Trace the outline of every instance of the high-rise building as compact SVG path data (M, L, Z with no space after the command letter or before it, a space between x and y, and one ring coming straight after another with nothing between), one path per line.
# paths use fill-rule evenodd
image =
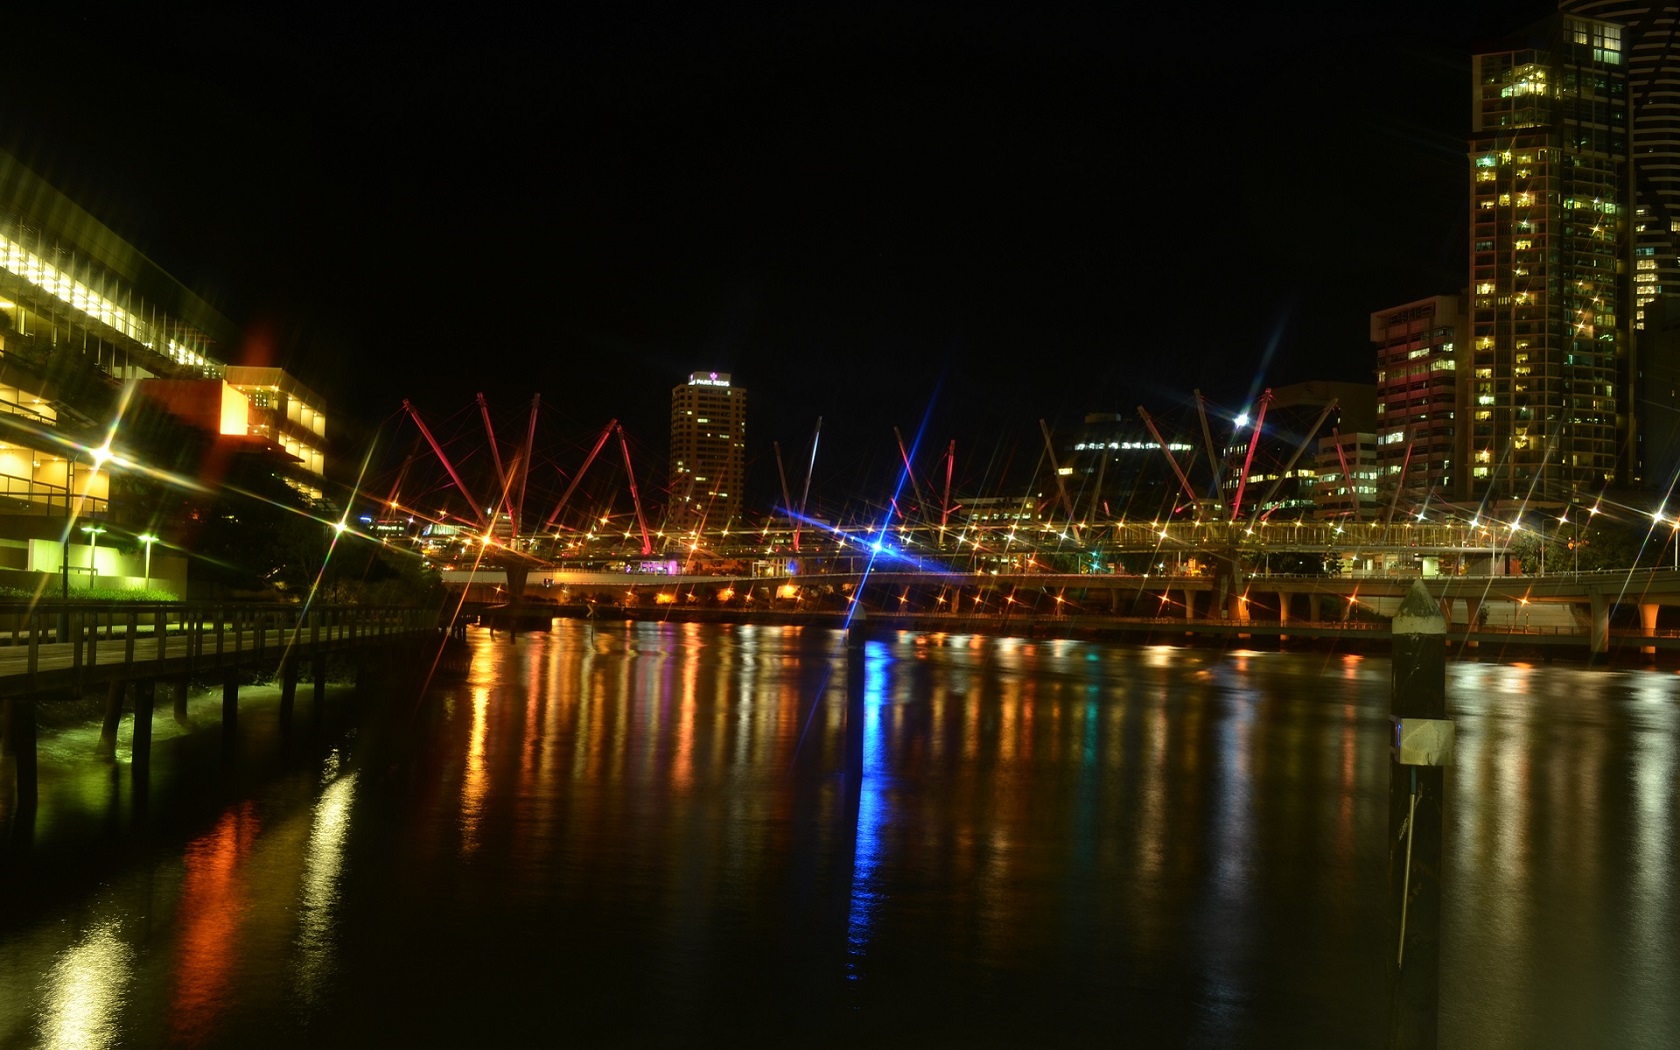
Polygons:
M1317 475L1313 489L1316 517L1322 520L1350 521L1375 520L1382 506L1379 502L1379 482L1381 471L1378 461L1379 439L1376 433L1345 432L1339 430L1318 440L1316 462Z
M1471 483L1474 494L1497 499L1560 501L1636 477L1633 318L1633 173L1622 28L1616 24L1559 14L1474 57L1470 154Z
M729 373L695 372L672 390L668 520L674 528L723 527L739 516L743 503L747 390L732 385Z
M1256 407L1254 419L1239 426L1224 454L1226 466L1220 477L1225 503L1236 519L1259 515L1272 520L1312 517L1319 511L1315 490L1320 447L1335 448L1329 442L1339 433L1370 435L1375 429L1376 388L1372 385L1314 380L1273 389L1262 416Z
M1072 441L1062 446L1059 469L1066 475L1065 484L1078 521L1086 525L1108 521L1147 520L1168 515L1183 495L1163 452L1138 417L1114 413L1087 413ZM1168 438L1168 449L1181 463L1188 464L1198 449L1187 440Z
M1561 0L1559 7L1566 14L1615 23L1621 27L1621 54L1625 57L1634 175L1635 329L1645 329L1645 307L1655 296L1680 294L1680 16L1674 5L1622 0Z
M1467 476L1460 468L1468 456L1467 428L1460 426L1459 376L1470 355L1458 296L1435 296L1371 314L1370 337L1376 348L1378 441L1376 456L1380 495L1410 508L1435 500L1467 497Z

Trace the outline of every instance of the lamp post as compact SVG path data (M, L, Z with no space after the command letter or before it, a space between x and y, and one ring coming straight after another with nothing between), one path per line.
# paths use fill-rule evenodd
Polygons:
M69 548L76 517L74 469L80 454L74 450L65 454L66 471L65 486L64 537L62 547L62 597L67 600L69 596ZM103 444L88 451L95 475L113 456L108 438ZM84 532L91 531L89 526ZM90 552L90 569L92 557Z
M96 557L98 536L106 531L104 526L91 524L80 527L82 532L90 536L89 568L90 572L90 590L95 586L97 576Z
M62 567L62 598L67 601L69 596L69 577L70 573L69 550L74 520L73 500L75 455L71 454L66 456L66 473L64 523L64 536L61 555ZM64 628L61 624L61 633Z
M145 589L149 591L150 587L150 564L152 552L152 545L159 540L158 536L146 533L135 537L145 546L144 561Z

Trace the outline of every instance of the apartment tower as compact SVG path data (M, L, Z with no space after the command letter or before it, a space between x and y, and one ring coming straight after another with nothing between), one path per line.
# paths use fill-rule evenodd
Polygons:
M745 465L746 390L732 385L729 373L697 372L672 390L671 412L668 522L676 529L723 528L739 517L742 508Z
M1627 79L1620 25L1560 14L1473 58L1473 118L1470 145L1470 264L1471 284L1470 471L1473 494L1487 498L1558 502L1636 478L1633 318L1633 176Z

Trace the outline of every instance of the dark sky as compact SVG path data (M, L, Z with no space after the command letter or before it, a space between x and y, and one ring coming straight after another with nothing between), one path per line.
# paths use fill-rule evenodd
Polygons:
M1067 425L1087 411L1175 410L1196 386L1234 408L1256 387L1316 378L1370 381L1369 311L1462 286L1469 49L1547 9L1545 3L1427 4L1330 15L1295 6L1147 13L1129 6L939 5L568 5L543 16L455 6L446 14L302 16L240 12L156 21L68 11L20 16L8 50L0 142L233 317L248 334L241 356L283 364L328 395L335 416L376 424L409 398L438 416L464 409L478 391L513 409L540 391L557 427L585 444L609 417L620 417L649 461L663 464L669 389L693 370L729 370L751 393L750 453L763 465L773 438L796 460L820 414L836 484L864 483L893 466L892 425L913 434L926 416L928 448L959 439L959 469L972 478L1038 449L1037 419ZM773 486L773 466L753 467L753 488Z

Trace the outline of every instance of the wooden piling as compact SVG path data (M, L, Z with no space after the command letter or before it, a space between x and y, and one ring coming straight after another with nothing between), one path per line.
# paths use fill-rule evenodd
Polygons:
M224 749L231 749L237 737L239 679L239 671L230 669L224 672L222 687L222 732Z
M115 680L109 683L104 703L101 736L97 749L97 757L109 760L114 759L118 734L123 711L123 700L126 683L121 680Z
M25 695L14 698L8 737L12 744L16 781L17 802L21 809L33 809L38 799L38 760L35 700L33 696Z
M132 773L137 778L142 778L149 767L153 712L155 703L156 679L144 678L134 682L134 715L132 741Z
M319 733L324 730L326 723L325 695L326 691L326 661L324 655L317 653L311 660L312 698L310 713L310 723L312 732Z
M281 681L281 692L279 712L282 729L289 730L291 726L297 684L299 677L299 661L294 653L288 653L282 660L279 670Z

